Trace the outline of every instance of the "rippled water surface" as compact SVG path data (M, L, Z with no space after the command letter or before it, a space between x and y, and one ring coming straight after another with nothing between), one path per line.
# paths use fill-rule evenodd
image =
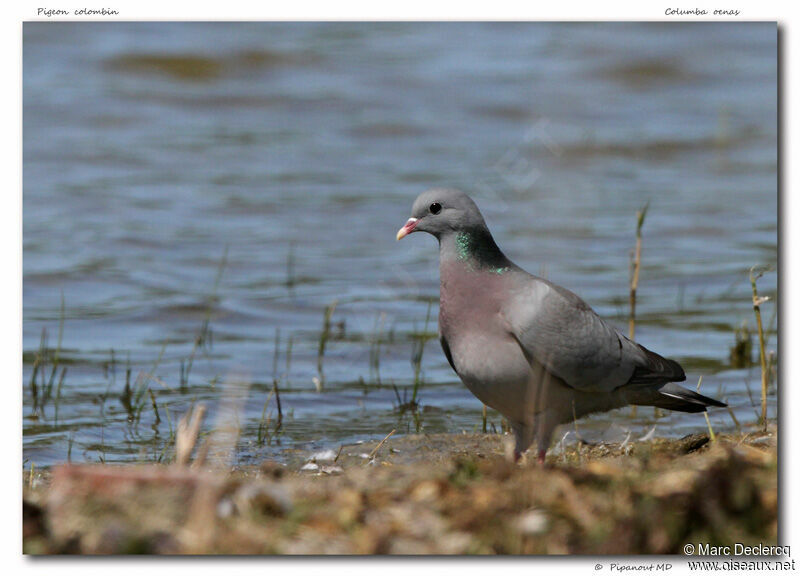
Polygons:
M394 242L417 193L431 186L459 186L475 196L501 248L518 264L577 292L602 315L627 332L629 265L638 211L647 201L636 335L645 346L682 362L692 387L702 375L702 392L727 399L741 425L755 421L760 369L733 365L729 353L742 322L755 329L748 272L752 265L777 265L777 32L775 24L545 24L25 23L24 30L24 325L24 457L38 466L63 461L146 461L170 458L176 421L194 404L203 402L210 411L205 430L235 421L242 427L234 458L242 463L298 449L383 437L389 432L481 430L481 407L452 373L435 337L438 306L438 267L435 240L422 234ZM593 416L578 423L584 437L636 434L680 435L707 427L699 415L661 414L643 408ZM775 352L777 273L772 270L759 281L759 291L774 298L762 308ZM716 429L735 427L731 412L716 409L710 417ZM417 380L419 411L401 410ZM489 411L488 429L501 429L501 417ZM278 431L275 382L280 393L282 424Z

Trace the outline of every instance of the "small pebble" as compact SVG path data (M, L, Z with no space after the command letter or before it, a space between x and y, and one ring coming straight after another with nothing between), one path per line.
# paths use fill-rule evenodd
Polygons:
M329 461L333 461L336 457L337 453L332 450L325 450L312 454L309 460L313 462Z
M540 510L530 510L519 517L516 523L518 530L522 533L528 535L533 535L542 533L547 529L548 521L545 513Z
M217 516L220 518L226 518L232 516L235 509L233 502L230 498L225 498L218 503L217 508Z

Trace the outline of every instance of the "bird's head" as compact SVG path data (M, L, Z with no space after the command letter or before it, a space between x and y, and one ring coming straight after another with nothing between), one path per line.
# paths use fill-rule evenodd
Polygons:
M486 230L486 224L476 204L467 194L455 189L431 189L419 195L412 206L411 217L397 233L397 241L411 233L419 231L427 232L439 239L448 234L458 232L469 232L475 230Z

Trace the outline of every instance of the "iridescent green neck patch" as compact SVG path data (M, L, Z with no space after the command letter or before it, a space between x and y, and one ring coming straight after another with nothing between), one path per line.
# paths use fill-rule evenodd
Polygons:
M464 260L470 259L474 254L475 250L475 246L471 235L465 232L459 232L456 236L456 246L459 259Z
M455 240L457 255L460 260L465 261L470 269L475 269L476 266L495 274L501 275L510 269L506 266L499 266L487 267L487 263L480 258L478 253L481 251L481 246L478 240L473 236L466 232L459 232L456 236Z

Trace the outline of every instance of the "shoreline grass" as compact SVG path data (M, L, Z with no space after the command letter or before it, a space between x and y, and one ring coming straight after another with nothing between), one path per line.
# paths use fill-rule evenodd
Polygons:
M769 374L765 350L765 339L761 315L761 304L769 300L769 297L758 295L757 282L769 268L762 268L756 272L756 267L751 268L749 277L752 289L752 298L753 308L756 319L759 343L759 353L761 372L761 411L760 420L766 431L767 421L767 408L768 378Z

